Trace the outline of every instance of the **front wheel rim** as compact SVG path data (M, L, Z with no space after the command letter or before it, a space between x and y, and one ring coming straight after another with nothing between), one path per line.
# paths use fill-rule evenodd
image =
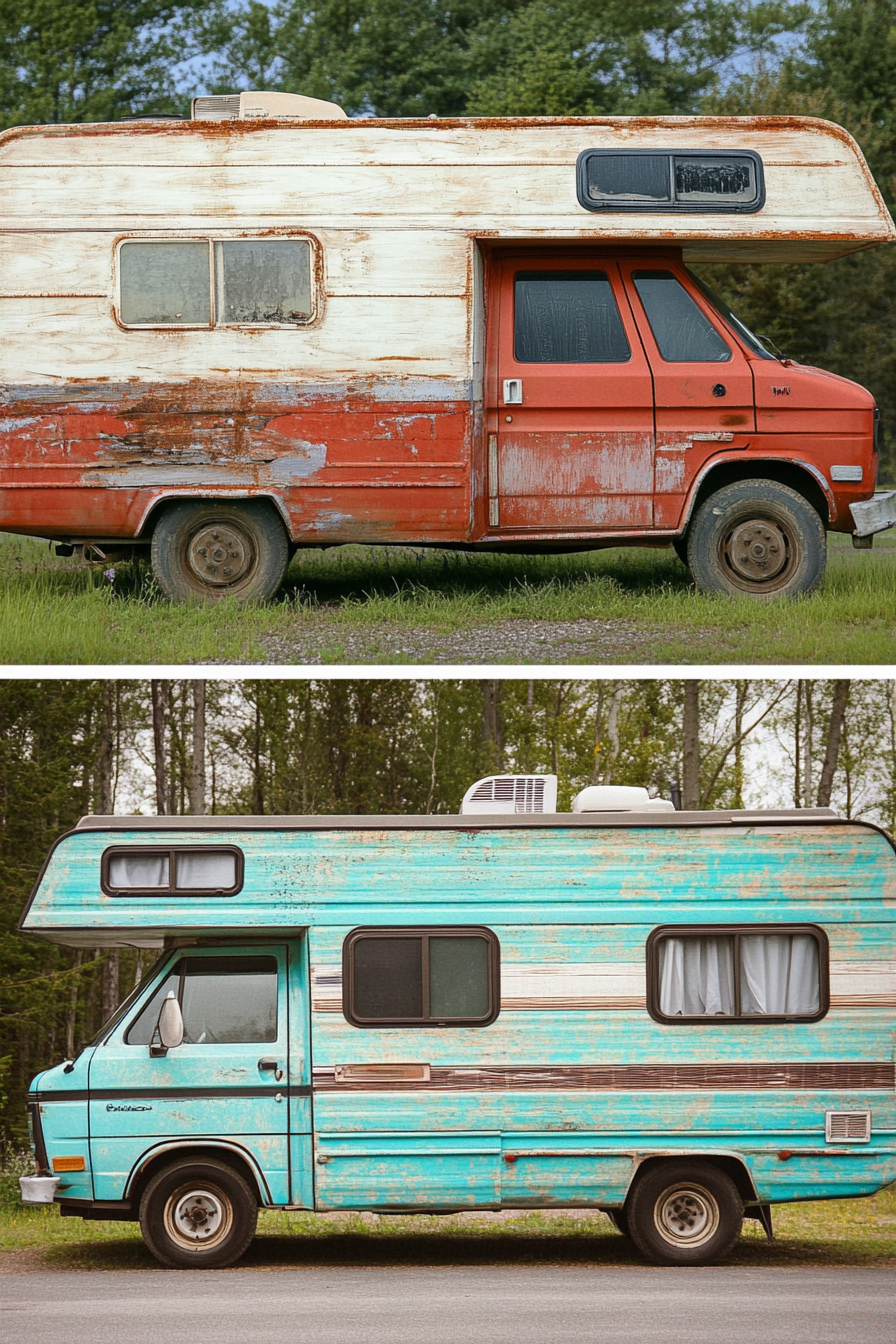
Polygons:
M694 1183L670 1188L661 1195L656 1204L654 1221L658 1232L666 1243L679 1248L692 1248L704 1245L714 1237L719 1228L720 1216L718 1203L708 1190Z
M169 1237L179 1248L194 1252L201 1252L217 1246L229 1235L233 1221L232 1204L220 1190L212 1186L197 1187L190 1185L181 1187L172 1194L167 1201L164 1213L164 1224Z
M767 593L785 587L792 577L802 554L798 533L781 518L754 515L738 518L727 525L719 542L719 559L732 584L748 593Z

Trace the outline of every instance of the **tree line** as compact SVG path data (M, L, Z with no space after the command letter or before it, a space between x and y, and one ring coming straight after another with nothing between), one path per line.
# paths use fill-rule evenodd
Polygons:
M896 0L488 0L274 0L55 0L0 0L0 127L35 122L114 120L143 113L187 114L190 93L251 88L281 89L336 100L353 116L700 114L807 114L833 118L856 135L891 209L896 201ZM883 412L882 476L896 485L896 249L882 248L824 265L700 267L702 274L753 328L769 335L787 355L857 380L873 391Z
M568 811L574 794L586 784L641 784L687 808L833 805L847 815L870 817L896 830L896 682L853 680L402 680L185 680L17 680L0 684L0 1129L10 1142L24 1143L24 1092L38 1069L77 1052L142 975L150 959L147 953L63 948L17 932L17 924L51 844L85 813L285 815L289 814L456 813L468 785L489 772L553 772L559 776L559 808Z

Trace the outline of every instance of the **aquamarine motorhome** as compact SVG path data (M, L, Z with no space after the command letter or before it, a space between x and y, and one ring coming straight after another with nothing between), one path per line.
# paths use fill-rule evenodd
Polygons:
M553 776L496 776L473 784L458 816L87 817L54 845L21 922L22 931L71 946L156 948L160 958L89 1046L35 1078L29 1099L36 1167L25 1198L55 1198L63 1216L138 1221L151 1252L172 1268L229 1266L247 1249L262 1209L404 1212L585 1207L604 1210L649 1260L701 1266L729 1253L747 1216L771 1231L773 1204L873 1194L896 1179L896 861L891 837L871 823L845 819L828 810L683 812L639 789L586 788L561 815Z

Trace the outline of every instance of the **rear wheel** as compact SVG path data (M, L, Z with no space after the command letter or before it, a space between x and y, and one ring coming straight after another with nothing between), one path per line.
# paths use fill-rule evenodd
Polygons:
M736 1187L726 1174L707 1163L681 1161L677 1163L665 1163L646 1172L635 1185L626 1205L631 1236L644 1256L656 1264L682 1266L700 1266L714 1263L730 1252L740 1234L743 1218L743 1205Z
M166 508L154 529L151 555L154 574L166 595L174 602L196 600L212 603L230 596L242 601L272 598L282 583L289 560L289 544L285 529L274 509L263 500L179 502Z
M147 1247L162 1264L174 1268L222 1268L233 1264L242 1256L254 1236L257 1220L257 1203L253 1192L243 1177L225 1163L210 1159L198 1161L184 1160L169 1165L151 1179L141 1199L139 1215L141 1231Z
M825 571L826 541L824 524L815 509L796 490L769 480L747 480L724 487L708 498L698 509L688 534L688 563L699 588L705 592L767 599L811 593L820 582Z

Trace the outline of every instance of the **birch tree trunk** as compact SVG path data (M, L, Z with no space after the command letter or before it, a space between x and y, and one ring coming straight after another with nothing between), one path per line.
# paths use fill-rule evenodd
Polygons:
M194 815L206 815L206 702L207 684L206 680L193 680L192 685L192 748L189 795L190 813Z
M684 681L682 777L682 805L684 810L697 810L700 806L700 710L699 701L700 683L697 679Z
M166 745L167 739L167 713L168 681L153 679L151 683L151 695L157 816L169 815L169 795Z
M837 767L845 720L845 716L852 682L847 679L835 680L833 693L831 713L828 727L825 753L820 775L816 802L819 807L829 807L834 777Z

